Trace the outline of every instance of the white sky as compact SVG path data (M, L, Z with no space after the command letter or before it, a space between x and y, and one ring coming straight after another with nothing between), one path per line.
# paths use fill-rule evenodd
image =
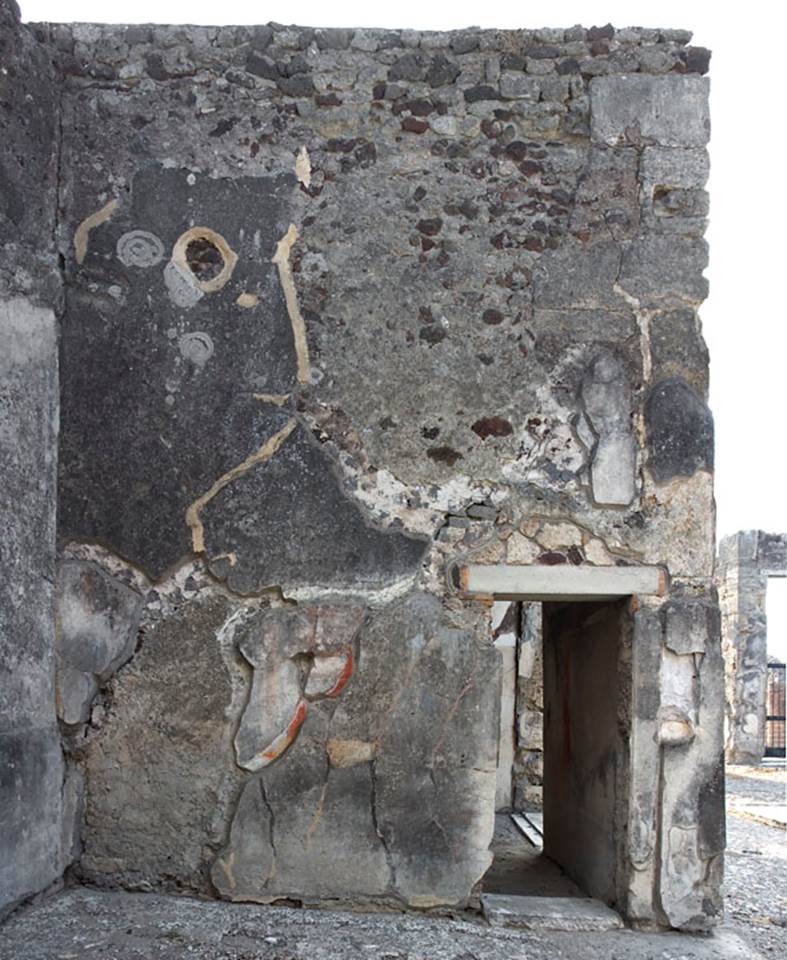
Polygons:
M612 23L617 26L685 27L694 31L694 43L713 49L710 73L712 87L711 196L709 298L701 312L711 357L711 404L716 420L716 492L719 536L752 527L774 532L787 531L787 499L783 496L785 453L785 394L787 337L782 285L787 268L782 230L787 224L783 142L784 119L783 64L779 40L784 36L787 17L781 5L754 0L744 5L643 0L556 0L538 5L502 0L487 5L458 0L443 4L404 0L382 7L350 0L253 3L249 0L140 0L130 4L108 4L106 0L20 0L24 20L183 23L217 23L245 25L273 21L313 26L356 26L427 29L448 29L469 26L528 28ZM787 581L771 581L768 608L772 652L787 660ZM776 637L785 638L776 650Z

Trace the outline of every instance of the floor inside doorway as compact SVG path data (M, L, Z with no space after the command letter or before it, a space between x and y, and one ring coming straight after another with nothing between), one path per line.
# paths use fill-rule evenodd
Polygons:
M576 897L581 898L585 896L580 889L556 864L543 854L542 850L531 843L519 830L508 813L496 813L495 818L495 831L491 850L495 859L483 879L483 893L546 897Z

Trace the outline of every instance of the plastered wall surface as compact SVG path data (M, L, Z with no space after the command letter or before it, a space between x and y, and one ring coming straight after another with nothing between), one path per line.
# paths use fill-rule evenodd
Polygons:
M61 837L64 799L64 766L55 711L54 682L54 633L55 517L58 415L57 324L61 279L54 248L57 121L53 56L26 31L19 31L15 9L0 3L0 245L3 251L0 285L0 525L2 531L0 593L0 917L19 902L58 880L71 853Z
M451 32L64 25L17 28L57 72L57 193L49 201L65 293L60 326L61 417L58 498L57 704L74 802L74 875L94 883L184 891L254 901L371 902L429 908L471 904L490 859L496 777L499 671L487 604L461 597L450 575L454 563L663 564L670 593L632 606L635 640L622 697L631 714L629 837L616 862L616 906L638 922L702 929L718 915L723 828L720 795L721 705L714 700L721 661L713 588L712 420L706 405L707 361L697 310L706 295L707 54L683 31L593 29Z

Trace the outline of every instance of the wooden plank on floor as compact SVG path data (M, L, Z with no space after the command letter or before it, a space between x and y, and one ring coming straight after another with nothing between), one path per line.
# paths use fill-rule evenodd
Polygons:
M528 815L524 815L520 813L512 813L511 818L515 825L522 834L535 848L540 849L543 847L543 835L540 829L531 822Z

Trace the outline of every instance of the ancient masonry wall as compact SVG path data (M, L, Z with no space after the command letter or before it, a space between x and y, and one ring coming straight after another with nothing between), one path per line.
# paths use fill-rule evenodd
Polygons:
M61 300L61 280L54 243L56 202L59 81L52 52L19 27L15 8L3 2L0 8L0 243L3 252L0 280L0 516L2 572L0 579L0 916L19 901L58 880L67 861L61 842L64 769L54 703L54 630L55 520L58 408L56 316Z
M720 540L717 570L717 578L722 620L722 643L725 665L726 716L725 721L726 758L729 763L758 763L764 755L765 747L767 669L767 639L766 594L769 576L787 576L787 534L771 534L753 530L739 532Z
M634 639L620 697L631 734L621 797L629 822L616 871L618 908L635 921L701 929L717 916L723 844L721 658L713 572L712 421L706 405L707 361L697 310L706 293L707 51L689 46L686 31L592 29L458 32L37 25L19 34L42 64L57 59L57 190L43 195L62 263L65 297L60 334L61 429L59 450L57 700L71 786L80 782L74 874L96 883L189 891L245 900L368 901L425 908L467 904L490 861L497 757L498 663L486 605L460 597L449 574L456 561L562 564L663 564L670 580L664 597L632 601ZM24 105L26 73L16 61L2 89ZM51 232L22 250L22 271L48 246ZM23 245L25 225L11 209L2 228ZM41 196L45 165L28 175Z

